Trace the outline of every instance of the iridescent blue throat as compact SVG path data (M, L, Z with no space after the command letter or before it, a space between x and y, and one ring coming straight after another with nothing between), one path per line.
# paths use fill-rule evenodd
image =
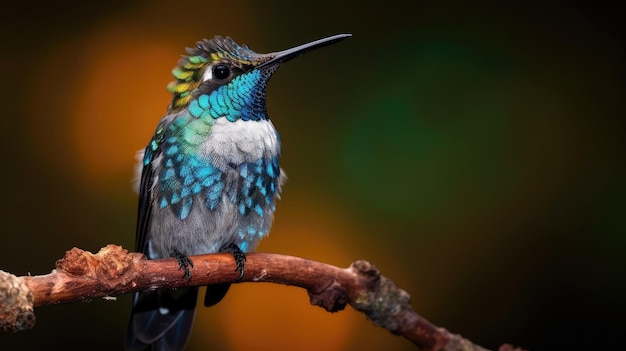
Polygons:
M269 74L265 74L259 70L253 70L245 74L239 76L232 80L229 84L221 86L208 94L204 93L191 101L188 107L189 114L196 118L206 118L211 117L215 119L224 117L233 122L241 118L243 121L267 119L267 112L265 106L265 87L269 78Z

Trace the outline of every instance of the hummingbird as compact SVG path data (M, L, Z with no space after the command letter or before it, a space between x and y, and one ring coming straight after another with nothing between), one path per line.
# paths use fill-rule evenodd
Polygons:
M139 193L138 218L136 232L136 250L145 254L148 259L176 258L185 277L192 277L193 262L189 256L221 252L233 253L240 279L244 276L245 253L254 251L261 239L268 235L285 176L279 164L281 149L280 137L268 116L266 105L266 87L269 79L283 63L304 53L346 39L351 34L338 34L281 51L264 54L259 54L227 37L200 40L182 56L172 72L174 79L167 87L173 96L165 115L158 124L154 134L144 150L137 153L135 190ZM125 350L182 350L188 341L195 312L198 287L152 290L135 293L125 340ZM203 305L211 306L219 302L227 293L230 283L208 286Z

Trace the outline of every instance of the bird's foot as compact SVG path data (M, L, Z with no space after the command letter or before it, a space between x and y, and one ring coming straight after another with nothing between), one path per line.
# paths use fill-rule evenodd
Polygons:
M236 268L235 270L240 272L240 274L238 278L237 279L238 281L242 279L244 275L244 267L246 259L245 253L236 245L236 244L232 243L224 247L222 251L226 251L232 253L236 262Z
M191 275L190 267L193 268L193 263L191 259L176 249L172 249L171 252L171 256L177 259L177 260L179 264L179 270L184 270L183 277L184 278L191 278L192 274Z

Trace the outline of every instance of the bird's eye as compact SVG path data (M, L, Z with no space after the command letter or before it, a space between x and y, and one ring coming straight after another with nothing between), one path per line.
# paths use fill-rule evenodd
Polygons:
M230 74L230 70L229 67L223 64L219 64L212 68L213 77L220 80L226 79Z

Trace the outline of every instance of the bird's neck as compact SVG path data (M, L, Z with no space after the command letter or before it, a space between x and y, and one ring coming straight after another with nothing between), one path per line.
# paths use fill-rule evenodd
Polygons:
M193 117L202 119L209 118L217 119L225 118L231 121L242 119L246 121L251 120L263 120L267 119L265 87L269 78L269 74L256 70L254 70L246 74L237 77L227 84L216 87L208 85L200 85L197 90L193 92L187 103L183 106L179 106L174 104L170 105L168 113L173 114L179 113L185 110Z

